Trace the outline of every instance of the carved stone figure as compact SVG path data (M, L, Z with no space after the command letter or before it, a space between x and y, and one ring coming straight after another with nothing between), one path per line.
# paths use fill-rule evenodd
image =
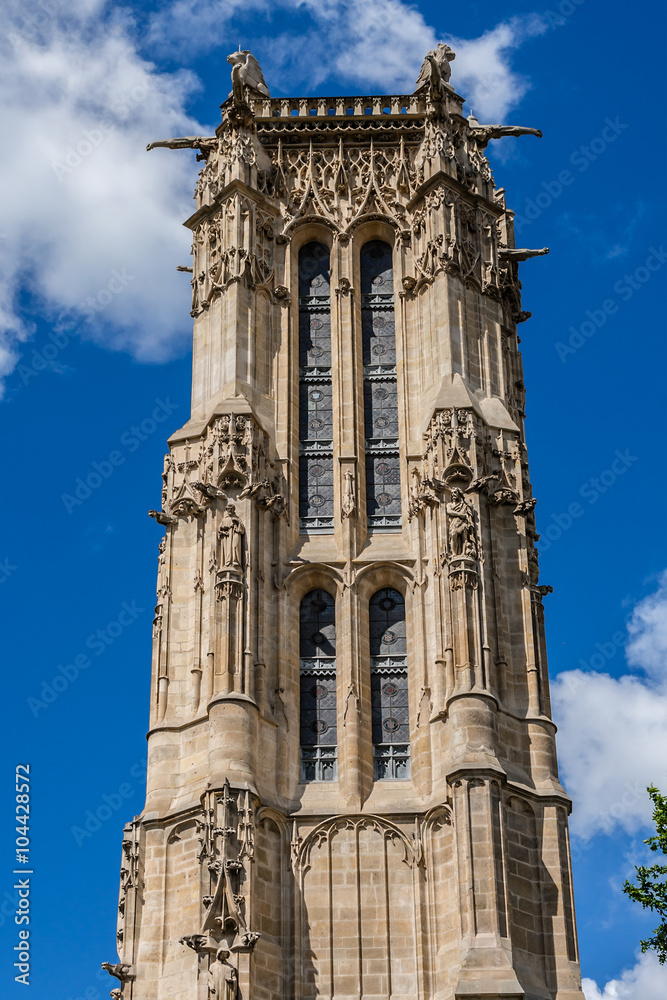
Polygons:
M219 532L221 540L221 566L243 569L243 538L245 534L244 525L236 514L234 504L228 503L221 521Z
M209 483L195 482L191 485L198 490L207 500L211 500L223 497L224 495L223 491Z
M184 149L188 148L200 150L197 160L208 160L209 155L218 148L218 140L216 136L209 137L191 136L186 136L151 142L147 145L146 150L150 151L155 148Z
M430 87L431 97L439 98L442 91L442 84L448 84L451 77L451 68L450 64L455 58L455 52L445 43L440 42L435 49L430 50L424 59L416 85L415 92L419 90L428 83Z
M549 254L549 248L545 247L540 249L522 249L518 248L514 249L504 248L499 248L499 257L501 261L521 262L533 257L545 255Z
M342 505L342 512L343 518L349 518L354 512L356 508L356 489L354 475L350 470L345 473L345 484Z
M119 963L112 964L112 963L105 962L101 964L101 968L109 973L113 977L118 979L122 982L127 981L129 970L130 972L129 966Z
M240 50L227 56L227 60L232 66L232 81L233 89L229 96L234 98L236 104L245 100L244 87L268 98L270 93L265 81L261 68L256 58L247 50Z
M471 137L475 139L479 148L484 149L492 139L497 139L509 136L517 137L525 135L532 135L540 138L544 135L540 129L529 127L494 124L481 125L471 113L467 119Z
M148 512L149 516L155 520L160 524L165 526L177 523L178 519L170 514L168 514L163 511L149 510Z
M463 556L474 558L477 552L473 511L471 505L467 502L461 489L454 487L451 491L451 498L446 507L449 525L448 530L450 551L452 556Z
M216 958L209 969L208 982L209 997L218 1000L236 1000L238 993L238 979L236 970L230 961L230 950L226 945L222 945L216 952Z

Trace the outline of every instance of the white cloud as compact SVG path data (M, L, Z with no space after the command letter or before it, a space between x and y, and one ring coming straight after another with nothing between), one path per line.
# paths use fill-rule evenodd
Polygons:
M295 85L317 87L327 80L347 81L354 86L387 93L410 93L414 87L424 55L442 38L414 5L398 0L314 0L178 0L151 17L149 37L159 51L194 50L205 51L219 45L251 47L256 45L269 86L287 83L286 91L294 92ZM504 21L475 40L443 36L457 53L452 69L452 85L466 97L479 115L499 121L516 106L531 84L528 79L514 72L511 65L512 52L527 40L548 30L544 20L534 15ZM258 22L266 32L266 21L281 9L290 13L290 29L264 37L257 35Z
M583 978L582 985L586 1000L663 1000L667 993L667 967L660 965L655 954L648 953L640 956L635 966L623 972L620 978L609 981L601 990L592 979Z
M658 682L664 685L667 679L667 571L660 578L660 585L657 592L639 603L633 612L628 628L630 639L627 648L627 657L630 664L641 668Z
M177 61L212 47L257 46L269 85L278 83L293 94L330 80L337 90L346 81L354 91L411 92L425 53L439 37L416 8L400 0L261 0L181 0L163 5L156 15L136 14L107 0L38 0L37 7L4 0L5 21L10 26L0 43L0 166L4 180L0 211L0 379L11 372L34 329L30 310L63 328L145 360L166 358L190 339L188 279L174 268L188 261L189 237L180 224L192 211L191 197L197 169L192 153L144 152L149 140L210 130L191 119L186 106L199 81L189 70L165 72L141 55L145 51ZM453 83L474 96L476 113L497 120L519 101L528 84L510 68L511 51L539 29L534 19L512 19L475 40L451 39L458 51ZM279 11L288 30L270 32ZM223 98L229 85L226 71L219 96Z
M572 831L584 838L600 832L610 833L618 826L630 834L651 823L652 807L645 790L650 783L667 788L667 573L663 573L657 592L637 603L628 625L629 638L627 653L629 663L643 671L638 675L624 675L617 679L603 673L576 670L559 673L552 687L554 717L559 726L558 747L563 780L573 799Z
M31 334L31 326L18 317L17 292L28 290L42 313L65 326L90 314L92 321L77 324L82 334L145 359L166 357L177 340L190 338L188 282L174 267L188 260L189 240L180 223L192 212L191 194L196 174L192 153L145 152L147 141L176 134L197 134L202 128L185 113L185 102L198 82L190 72L162 73L138 55L127 24L102 16L102 4L92 0L69 6L64 16L56 0L45 0L56 13L38 25L26 22L18 9L10 10L14 25L0 45L0 126L4 140L0 153L0 168L3 174L0 307L3 335L0 345L0 375L8 372L16 361L17 343ZM85 303L92 298L96 308L90 310Z
M511 64L511 53L528 39L547 31L547 24L539 17L514 18L499 25L475 39L446 38L456 53L456 59L452 65L452 85L467 99L468 107L473 109L478 117L502 124L507 113L517 105L531 86L529 79L513 71Z

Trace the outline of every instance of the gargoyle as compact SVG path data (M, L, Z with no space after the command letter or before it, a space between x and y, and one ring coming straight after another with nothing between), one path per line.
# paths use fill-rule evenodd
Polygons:
M224 497L224 492L211 484L200 482L195 482L190 485L209 499L214 499Z
M480 149L484 149L492 139L497 139L509 136L517 137L524 135L533 135L540 138L544 135L541 130L529 127L493 124L481 125L475 117L471 114L468 118L469 133L476 142Z
M116 978L120 981L123 982L128 979L128 975L130 970L130 966L118 963L113 964L105 962L101 964L101 968L109 973L112 977Z
M191 934L179 938L179 943L188 947L197 952L203 948L207 941L206 935L198 934Z
M186 136L151 142L147 145L146 150L149 151L155 148L184 149L197 149L200 151L197 160L208 160L210 153L217 149L218 141L216 136L209 137L191 136Z
M465 492L469 493L473 492L484 493L488 496L494 492L500 482L500 477L493 475L486 475L475 480L466 488Z
M549 254L549 247L538 249L521 249L499 248L499 257L501 261L506 261L519 262L524 261L533 257L545 255Z
M520 516L525 517L533 511L537 502L537 498L531 498L520 502L519 502L513 511L514 514Z
M177 518L162 511L153 510L149 510L148 513L150 517L154 519L160 524L165 526L177 523Z

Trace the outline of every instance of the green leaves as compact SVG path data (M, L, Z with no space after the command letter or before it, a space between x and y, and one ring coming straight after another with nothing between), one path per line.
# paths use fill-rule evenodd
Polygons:
M658 864L651 866L636 866L636 874L635 883L628 880L624 881L623 891L631 899L640 903L643 907L658 913L661 922L651 937L640 942L642 953L653 949L657 954L660 964L664 964L667 959L667 864ZM652 851L662 854L667 860L667 796L663 796L655 786L650 786L646 789L654 805L653 818L656 830L656 834L644 841Z

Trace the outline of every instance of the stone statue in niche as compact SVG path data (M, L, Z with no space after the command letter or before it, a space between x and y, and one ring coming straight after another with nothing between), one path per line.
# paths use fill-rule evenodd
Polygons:
M238 985L237 972L230 960L230 950L225 944L217 949L215 961L210 966L208 977L208 987L209 997L213 1000L237 1000L238 994Z
M448 532L450 552L452 557L460 557L475 558L477 554L477 547L475 535L474 515L472 507L466 500L461 489L454 487L451 491L450 501L446 506L446 511L448 518Z
M245 528L237 514L233 503L228 503L225 509L218 532L221 539L221 568L228 568L243 569L243 540L245 533Z

